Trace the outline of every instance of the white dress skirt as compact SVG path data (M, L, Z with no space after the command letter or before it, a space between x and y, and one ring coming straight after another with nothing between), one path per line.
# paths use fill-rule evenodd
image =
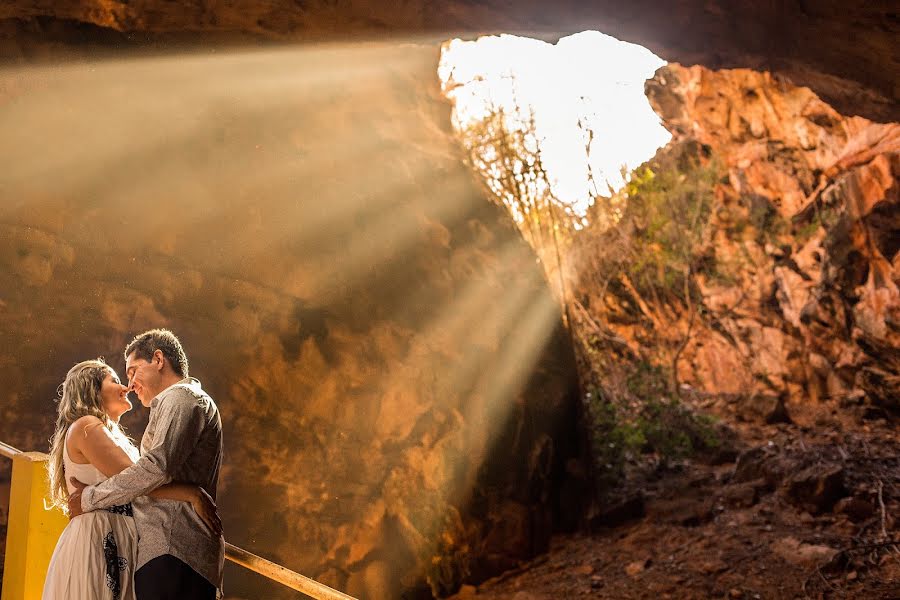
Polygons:
M60 536L51 559L43 590L42 600L135 600L133 570L137 556L137 535L130 504L83 514L70 520ZM105 480L105 476L92 465L72 463L64 444L63 460L67 485L71 494L75 490L68 478L73 477L86 484L94 485ZM133 446L126 448L124 439L119 445L135 460L137 451Z

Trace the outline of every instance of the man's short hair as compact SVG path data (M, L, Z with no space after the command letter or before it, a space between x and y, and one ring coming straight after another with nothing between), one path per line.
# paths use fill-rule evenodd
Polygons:
M153 329L137 335L127 346L124 353L126 358L133 353L137 357L150 362L155 351L160 350L165 358L169 361L174 371L181 377L189 377L188 359L178 338L170 331L166 329Z

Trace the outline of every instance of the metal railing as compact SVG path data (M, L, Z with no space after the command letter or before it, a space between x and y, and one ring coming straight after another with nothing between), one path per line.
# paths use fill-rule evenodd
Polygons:
M0 455L12 459L16 455L21 454L21 451L3 442L0 442Z
M354 598L275 563L226 542L225 547L225 557L232 562L255 572L290 588L303 593L317 600L355 600Z
M316 600L356 600L355 598L316 581L234 545L226 542L225 547L225 558L238 565L244 567L294 590L301 592ZM33 455L37 453L26 453L0 441L0 455L12 459L20 455ZM9 548L7 544L7 553Z

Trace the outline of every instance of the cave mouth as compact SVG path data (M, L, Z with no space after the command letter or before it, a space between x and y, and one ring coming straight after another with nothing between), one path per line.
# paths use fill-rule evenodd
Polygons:
M528 217L500 182L505 163L509 164L524 204L548 201L557 204L581 224L596 196L616 194L624 185L631 171L654 156L672 138L647 100L643 83L667 63L644 47L595 31L584 31L561 39L555 43L511 35L484 36L472 41L454 39L444 43L438 72L445 95L454 103L453 126L465 145L470 164L485 178L492 193L506 205L517 223Z

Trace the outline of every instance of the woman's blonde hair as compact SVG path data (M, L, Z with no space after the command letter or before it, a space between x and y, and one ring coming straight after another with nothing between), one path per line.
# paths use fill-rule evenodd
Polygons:
M64 469L63 454L67 432L72 423L84 416L96 416L115 437L127 438L119 424L108 417L103 408L101 394L102 383L108 375L115 372L100 358L78 363L70 369L58 391L59 397L55 431L51 439L50 458L48 462L48 473L51 504L58 507L68 514L68 502L69 496Z

